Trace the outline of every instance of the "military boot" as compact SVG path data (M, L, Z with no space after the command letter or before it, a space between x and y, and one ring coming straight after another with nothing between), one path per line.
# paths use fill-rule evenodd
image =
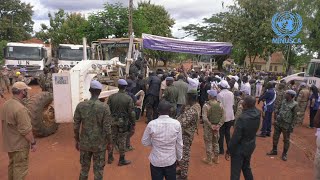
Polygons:
M218 164L219 164L219 155L217 154L215 154L213 158L213 163Z
M131 164L131 161L125 160L125 155L120 155L120 160L119 158L118 166L122 166Z
M283 161L287 161L287 154L288 150L286 149L285 148L282 154L282 159Z
M277 155L277 147L273 147L273 149L268 153L266 154L269 156Z
M112 154L108 154L108 164L112 164L112 163L114 160L114 158Z

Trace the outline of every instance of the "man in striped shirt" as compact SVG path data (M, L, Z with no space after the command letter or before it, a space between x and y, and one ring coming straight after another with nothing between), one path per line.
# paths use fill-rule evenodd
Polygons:
M142 138L142 144L145 146L151 146L152 148L151 152L149 156L151 173L152 180L161 180L165 177L166 180L176 180L176 161L182 159L183 144L182 137L182 133L181 124L176 120L169 117L171 105L168 101L162 101L159 103L158 110L160 115L158 119L151 121L146 128Z

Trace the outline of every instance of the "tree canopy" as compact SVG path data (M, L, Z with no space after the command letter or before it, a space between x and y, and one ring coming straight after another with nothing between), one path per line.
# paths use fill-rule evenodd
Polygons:
M84 17L84 16L78 13L66 13L64 10L60 9L59 11L53 14L49 13L48 16L50 20L50 25L48 26L44 24L41 24L41 29L40 31L36 33L36 37L43 40L48 42L49 40L50 39L53 46L55 47L59 44L65 43L70 44L80 44L82 41L82 37L86 36L85 35L85 26L86 28L88 22L87 21Z
M25 40L30 38L33 31L33 26L34 22L32 21L32 17L33 13L32 6L28 3L23 3L19 0L4 0L6 1L1 1L0 6L0 39L2 40L11 41L15 42Z

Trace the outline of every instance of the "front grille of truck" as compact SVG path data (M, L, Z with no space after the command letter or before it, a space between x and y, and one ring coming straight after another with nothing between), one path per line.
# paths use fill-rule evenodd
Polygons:
M26 68L27 72L28 71L40 70L41 66L32 66L28 65L26 66L18 65L16 66L20 69L21 68ZM13 69L14 67L14 65L8 65L6 66L10 69Z

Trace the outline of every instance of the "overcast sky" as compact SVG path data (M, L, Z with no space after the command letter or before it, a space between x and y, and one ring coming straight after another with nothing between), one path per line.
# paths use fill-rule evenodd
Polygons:
M167 9L170 14L172 18L174 18L176 23L172 29L173 35L176 37L181 38L185 36L185 34L181 28L182 27L192 23L200 23L204 17L209 17L213 14L226 10L222 5L227 6L233 4L233 0L151 0L152 3L162 5ZM107 2L110 3L120 2L127 6L129 0L22 0L20 1L30 3L33 7L34 12L33 19L35 23L34 28L35 31L39 31L41 23L49 24L48 17L49 12L54 12L61 8L69 12L80 12L86 15L92 12L102 10L103 4ZM135 4L142 0L134 0Z

